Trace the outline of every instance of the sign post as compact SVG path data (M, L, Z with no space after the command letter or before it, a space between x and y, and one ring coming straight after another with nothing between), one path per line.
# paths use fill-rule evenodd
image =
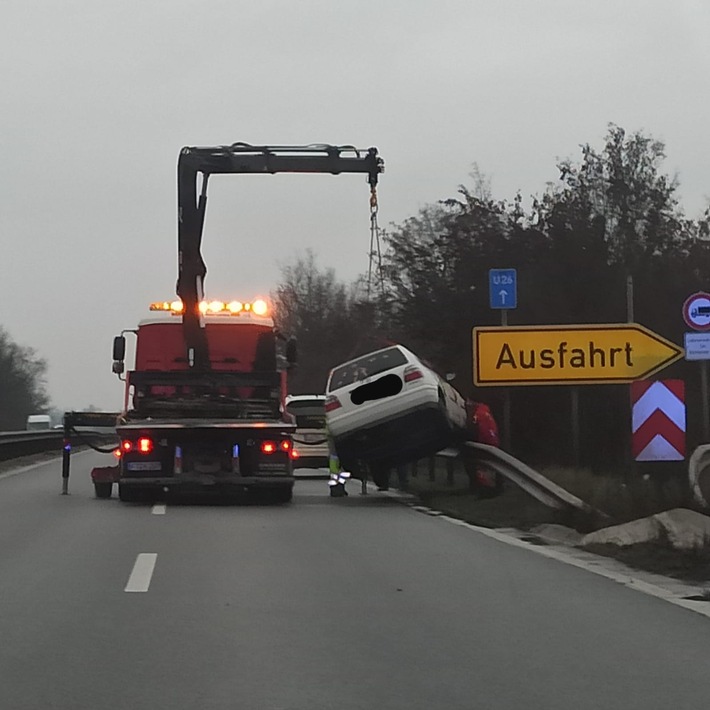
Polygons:
M489 300L490 308L501 312L501 327L508 326L508 310L517 308L517 270L513 268L506 268L502 269L489 269ZM504 448L509 451L511 442L510 430L511 426L511 412L510 391L507 387L504 391L503 408L503 438Z
M710 294L703 292L698 292L688 297L684 303L682 309L684 321L689 327L698 332L685 334L686 360L699 360L700 366L702 413L702 427L704 442L710 441L710 406L708 386L708 359L710 359Z

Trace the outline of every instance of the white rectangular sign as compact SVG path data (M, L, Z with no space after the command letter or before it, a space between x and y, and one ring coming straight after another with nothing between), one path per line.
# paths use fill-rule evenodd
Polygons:
M710 360L710 332L687 332L684 334L685 356L685 360Z

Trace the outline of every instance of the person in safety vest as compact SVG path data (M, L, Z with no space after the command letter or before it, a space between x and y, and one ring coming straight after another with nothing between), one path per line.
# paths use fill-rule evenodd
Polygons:
M329 449L329 469L330 475L328 483L331 497L342 497L348 495L345 485L350 477L350 473L342 470L339 458L334 445L332 438L329 433L327 437Z
M466 399L467 431L470 440L476 442L498 447L500 443L499 430L496 422L489 407L485 404L471 399ZM468 447L464 447L463 461L469 478L471 490L481 497L493 497L499 495L503 492L503 479L501 475L477 464L475 454Z

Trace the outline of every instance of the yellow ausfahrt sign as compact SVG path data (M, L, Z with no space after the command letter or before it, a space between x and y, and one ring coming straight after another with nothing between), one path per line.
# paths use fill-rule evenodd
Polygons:
M575 384L620 384L646 378L684 356L684 349L640 325L631 324L609 324L546 326L479 327L473 328L474 384L478 386Z

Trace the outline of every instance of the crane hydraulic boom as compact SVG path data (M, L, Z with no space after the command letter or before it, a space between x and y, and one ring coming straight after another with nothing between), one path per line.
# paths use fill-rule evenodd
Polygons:
M284 172L297 173L323 173L337 175L343 173L365 173L373 195L379 175L384 169L384 163L375 147L363 150L348 146L318 145L296 146L256 146L240 142L227 146L205 147L184 147L180 152L178 163L178 270L177 293L183 304L183 326L188 361L191 368L202 370L210 369L209 351L199 305L204 295L204 281L207 270L201 252L201 246L207 200L208 178L213 174L272 174ZM202 177L200 184L197 175L201 173Z

